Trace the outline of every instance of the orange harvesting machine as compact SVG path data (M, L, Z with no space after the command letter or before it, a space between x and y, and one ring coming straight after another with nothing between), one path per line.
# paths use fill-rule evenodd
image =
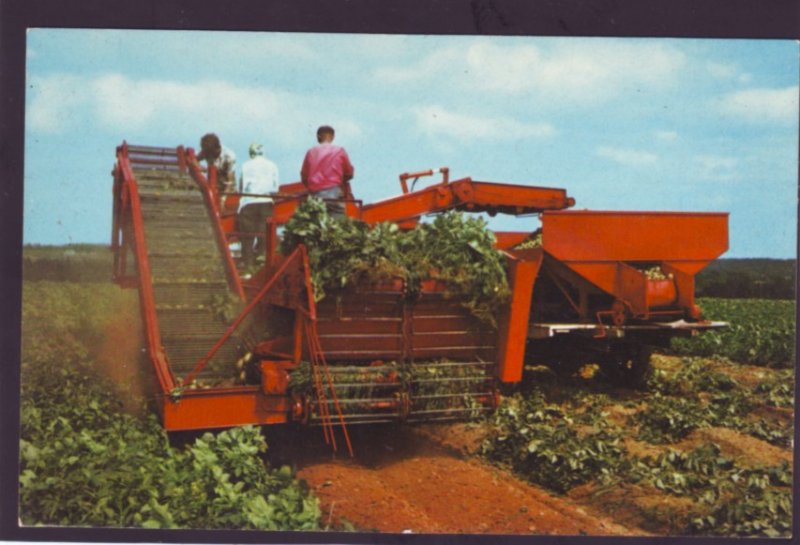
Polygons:
M450 210L539 217L541 228L495 233L496 247L505 259L511 298L492 329L450 298L439 281L426 281L413 299L408 296L401 281L360 285L337 296L314 301L308 258L302 245L286 256L278 251L279 231L307 196L302 183L284 184L274 198L274 211L261 234L266 240L263 266L249 279L239 275L232 243L239 239L235 218L240 194L216 195L216 168L201 169L192 149L123 145L117 148L113 179L113 223L114 279L122 286L138 288L158 412L167 431L297 422L322 425L332 441L334 428L359 423L442 420L469 417L496 407L500 385L522 381L525 367L542 362L572 369L592 361L606 374L633 384L646 376L651 346L665 345L671 338L725 325L704 320L695 302L695 274L728 249L728 213L573 211L574 200L562 189L477 181L467 178L450 181L448 168L400 175L401 195L366 205L347 192L346 215L370 224L393 222L405 230L415 227L423 216ZM442 179L419 189L407 181L438 174Z

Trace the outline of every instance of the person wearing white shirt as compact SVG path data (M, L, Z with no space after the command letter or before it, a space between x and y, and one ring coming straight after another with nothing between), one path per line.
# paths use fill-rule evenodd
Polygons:
M263 156L263 149L261 144L254 143L250 145L249 150L250 159L242 164L241 171L240 190L242 194L239 204L239 226L242 258L245 269L250 269L255 263L255 258L257 254L264 251L264 233L266 220L272 215L273 207L273 201L269 194L278 192L278 169L274 162L267 159Z

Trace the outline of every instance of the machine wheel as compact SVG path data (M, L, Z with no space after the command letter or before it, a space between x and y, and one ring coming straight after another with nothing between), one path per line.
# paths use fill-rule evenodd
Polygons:
M653 350L649 347L642 345L627 345L613 348L601 360L602 371L617 385L639 389L645 387L652 370L650 364L650 358Z
M557 376L562 380L573 381L575 376L585 365L597 362L597 358L595 353L577 348L566 348L553 363L552 367Z

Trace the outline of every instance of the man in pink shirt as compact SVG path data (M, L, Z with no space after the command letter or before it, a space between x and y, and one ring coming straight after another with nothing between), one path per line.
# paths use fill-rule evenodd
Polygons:
M318 128L317 133L318 145L308 150L301 169L301 180L310 193L319 198L325 200L327 209L331 216L344 216L345 207L343 200L346 196L345 185L354 176L354 169L346 152L342 147L332 144L335 135L334 128L325 125Z

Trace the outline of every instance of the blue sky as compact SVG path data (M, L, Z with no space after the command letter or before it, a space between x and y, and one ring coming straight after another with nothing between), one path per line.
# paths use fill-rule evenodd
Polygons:
M304 151L315 142L314 131L319 124L332 124L356 167L353 192L366 203L398 194L400 172L449 165L452 177L566 188L579 209L730 211L730 257L795 257L797 229L798 113L798 42L766 40L644 39L369 35L54 29L33 29L28 31L24 219L24 243L109 242L111 226L111 176L115 147L124 140L135 144L197 147L200 135L214 130L243 162L250 142L263 142L266 155L278 164L281 182L297 181ZM536 218L492 218L495 229L534 230Z

